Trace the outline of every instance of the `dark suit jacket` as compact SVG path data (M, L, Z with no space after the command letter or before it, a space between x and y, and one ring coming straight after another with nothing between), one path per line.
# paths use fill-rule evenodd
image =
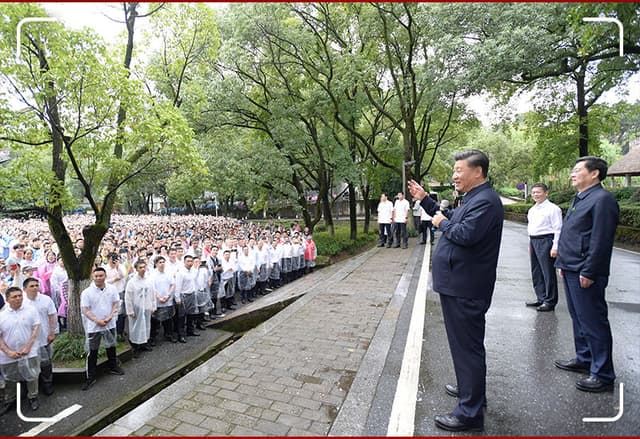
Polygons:
M450 212L450 219L441 221L439 229L443 232L432 258L433 290L441 294L469 298L490 300L493 293L496 277L496 270L503 226L504 210L499 196L492 188L491 184L487 182L469 191L464 197L463 204ZM420 203L429 215L434 215L439 206L429 197L425 197Z
M562 228L558 244L558 254L555 266L564 270L576 272L589 279L594 280L599 276L608 276L616 228L619 220L619 206L613 194L603 188L600 183L574 196L574 202L567 212Z

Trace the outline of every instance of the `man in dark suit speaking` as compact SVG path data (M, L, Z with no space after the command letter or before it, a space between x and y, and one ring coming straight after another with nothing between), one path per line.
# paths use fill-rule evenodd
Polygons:
M490 305L496 279L496 271L503 224L504 211L499 197L487 180L489 160L486 154L477 150L456 153L453 175L456 190L465 193L462 205L443 215L436 203L418 183L412 180L408 184L409 190L414 199L421 200L421 205L426 212L433 217L432 223L441 230L442 234L432 259L433 288L440 296L444 322L457 380L457 386L446 385L447 394L458 397L458 405L451 413L434 417L436 426L447 431L482 431L484 426L484 413L486 381L486 356L484 344L485 328L485 315Z

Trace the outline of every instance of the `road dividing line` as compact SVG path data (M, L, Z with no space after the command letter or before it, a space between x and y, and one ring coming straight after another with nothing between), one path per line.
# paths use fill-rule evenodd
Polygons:
M619 410L616 416L608 418L602 417L582 417L582 421L586 423L591 422L615 422L620 419L623 415L624 411L624 386L622 382L619 385Z
M35 436L51 426L82 408L80 404L75 404L65 409L52 417L44 418L32 418L24 416L21 409L21 384L19 381L16 385L16 394L17 398L16 403L16 411L20 419L26 422L39 422L41 423L30 430L19 435L19 436L24 437Z
M420 367L427 291L431 246L428 242L426 245L416 292L401 368L388 426L387 436L412 436L414 432L416 402Z

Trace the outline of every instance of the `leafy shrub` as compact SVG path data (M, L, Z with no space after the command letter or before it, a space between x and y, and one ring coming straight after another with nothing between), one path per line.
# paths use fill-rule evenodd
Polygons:
M85 350L85 336L72 335L66 332L58 335L53 344L53 353L52 360L60 362L72 362L76 360L81 360L85 358L87 354ZM102 342L97 356L100 358L106 357L106 351L103 343Z
M314 240L316 243L318 254L328 256L334 256L344 252L351 254L356 253L362 247L376 240L378 236L376 232L371 232L365 235L361 232L358 233L357 239L353 241L349 239L350 231L349 226L336 226L336 232L334 237L331 237L328 232L314 233Z
M533 205L533 203L526 202L519 202L521 203L506 204L504 207L505 212L510 212L522 214L526 214L528 211Z
M619 202L623 202L627 201L634 202L640 202L640 187L625 187L623 188L615 188L610 190Z
M510 197L522 197L522 191L518 190L517 188L509 187L502 187L500 188L496 191L502 195Z
M72 335L68 333L61 333L56 339L53 344L53 355L52 359L55 361L63 361L63 362L76 360L84 358L86 354L84 346L85 344L85 337Z
M552 192L549 194L548 199L552 202L559 205L565 203L570 203L576 193L575 190L566 190L562 191Z
M640 206L636 205L620 205L620 225L630 227L636 228L640 228Z
M640 246L640 228L629 227L625 226L619 225L616 230L616 236L615 238L616 242L619 242L636 246Z

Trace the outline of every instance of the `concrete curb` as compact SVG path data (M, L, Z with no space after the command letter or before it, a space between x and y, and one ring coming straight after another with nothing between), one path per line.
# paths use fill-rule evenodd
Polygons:
M407 297L418 258L418 252L414 250L399 281L372 340L354 380L350 390L329 432L329 436L359 436L366 435L366 423L381 375L385 365L397 327L399 315Z

